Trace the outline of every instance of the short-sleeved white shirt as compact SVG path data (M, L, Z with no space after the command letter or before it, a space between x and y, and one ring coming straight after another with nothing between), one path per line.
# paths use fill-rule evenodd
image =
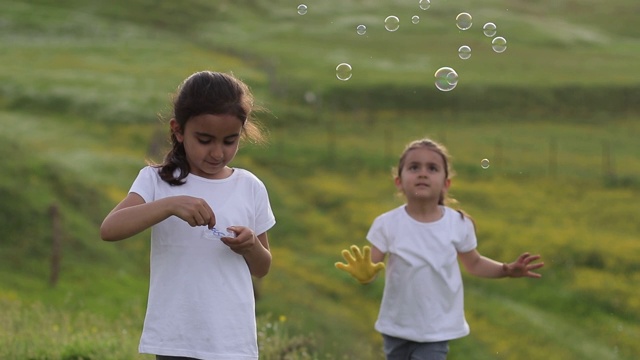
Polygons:
M404 205L379 216L375 219L367 235L368 241L381 251L388 254L384 292L378 318L375 325L376 330L383 334L418 342L432 342L449 340L465 336L470 332L464 314L463 286L460 269L457 260L457 252L469 252L477 247L477 241L472 221L455 210L442 205L443 217L434 222L424 223L417 221L408 215Z
M140 353L189 357L204 359L258 359L254 296L251 275L244 258L231 250L218 239L211 239L204 236L205 226L193 227L178 217L172 216L152 227L151 238L150 283L147 310L139 348ZM171 196L188 195L205 199L215 213L216 219L216 228L224 231L229 226L243 226L251 228L257 234L264 233L276 223L271 209L266 188L256 176L246 170L235 168L231 176L225 179L207 179L189 173L185 185L171 186L160 178L156 167L146 167L141 170L129 191L139 194L147 203Z

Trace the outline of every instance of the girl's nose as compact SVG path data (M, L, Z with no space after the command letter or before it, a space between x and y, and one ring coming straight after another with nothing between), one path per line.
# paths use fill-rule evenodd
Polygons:
M221 160L223 158L223 154L222 145L218 144L213 144L210 150L210 156L215 159L217 160Z

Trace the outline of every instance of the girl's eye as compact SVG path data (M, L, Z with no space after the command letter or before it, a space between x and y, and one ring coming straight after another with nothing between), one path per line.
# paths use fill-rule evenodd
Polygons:
M198 139L198 142L201 144L208 144L212 141L209 139Z
M223 139L223 144L229 146L236 144L239 140L239 136L231 136Z

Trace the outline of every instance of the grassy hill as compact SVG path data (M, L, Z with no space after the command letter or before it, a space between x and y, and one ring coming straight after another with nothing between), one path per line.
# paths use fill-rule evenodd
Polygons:
M389 172L405 142L427 134L446 143L453 155L457 174L451 192L477 222L481 253L506 262L524 250L542 253L547 263L542 281L465 279L467 314L473 334L452 344L451 359L635 359L640 353L640 303L636 296L640 273L636 260L640 254L637 196L640 190L639 93L640 30L626 25L635 22L637 4L630 0L608 2L546 1L434 1L428 10L420 10L416 1L373 2L364 0L309 2L307 15L297 15L296 4L285 1L188 1L157 4L142 0L101 1L7 1L0 16L0 152L5 170L0 177L0 359L144 359L135 353L145 306L148 270L148 233L113 245L99 241L98 228L104 216L124 195L146 158L159 159L167 125L157 119L167 112L170 94L184 77L202 68L233 72L247 82L270 112L260 116L271 132L268 147L243 146L234 165L251 169L267 183L279 224L270 233L274 257L273 271L260 284L258 306L262 349L266 359L380 359L380 340L373 327L383 285L382 280L364 288L332 267L342 248L362 243L372 218L398 204ZM59 210L62 242L61 271L56 287L49 284L54 220L52 206ZM458 87L448 94L436 91L432 73L440 66L453 66L461 76ZM480 27L491 20L508 42L507 52L494 54ZM455 27L455 16L464 10L474 15L473 28L462 32ZM343 61L353 65L353 77L345 82L335 79L335 66ZM388 15L397 15L402 22L397 32L384 31L383 19ZM473 48L470 60L458 59L457 48L464 43ZM356 25L367 24L367 35L356 35ZM487 170L479 165L484 157L492 162ZM412 15L421 16L418 25L409 22Z

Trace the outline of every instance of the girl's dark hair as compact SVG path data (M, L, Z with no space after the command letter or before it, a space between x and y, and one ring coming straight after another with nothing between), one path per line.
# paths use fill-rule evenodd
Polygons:
M237 118L243 123L241 137L257 143L264 142L262 131L256 122L252 120L251 115L254 108L254 98L248 86L240 80L231 75L212 71L201 71L191 75L179 86L173 98L173 116L183 131L187 122L193 117L205 114L218 115L231 115ZM177 140L176 135L172 133L170 138L172 147L166 155L162 164L158 165L160 177L170 185L182 185L190 170L183 144Z

